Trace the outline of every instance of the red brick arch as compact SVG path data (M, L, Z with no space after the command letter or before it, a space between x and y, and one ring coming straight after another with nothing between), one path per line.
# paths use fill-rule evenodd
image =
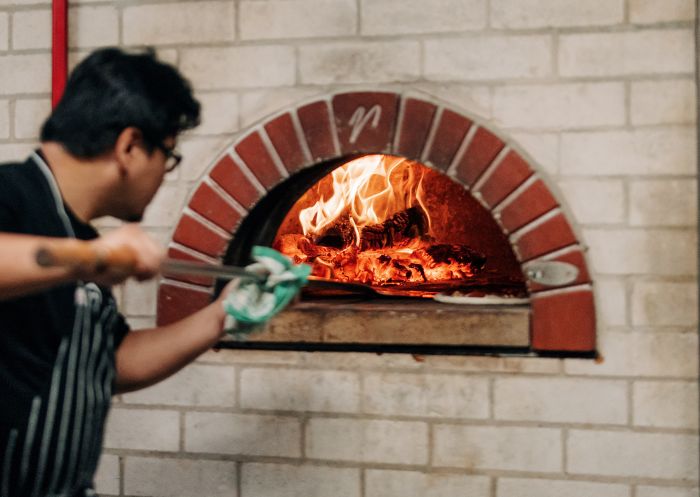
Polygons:
M582 246L555 196L527 159L517 151L516 147L473 118L439 103L415 95L373 91L336 93L285 111L246 131L221 155L195 189L174 231L170 252L171 257L202 260L212 263L220 262L241 219L273 187L304 168L325 161L359 153L387 153L414 159L445 173L464 185L487 208L509 238L514 252L524 268L534 260L558 260L575 264L580 269L578 279L564 288L544 287L529 280L528 285L531 295L531 345L535 351L592 352L595 348L595 309L591 282ZM167 324L209 303L213 291L212 282L201 278L183 278L179 281L164 280L159 289L158 321Z

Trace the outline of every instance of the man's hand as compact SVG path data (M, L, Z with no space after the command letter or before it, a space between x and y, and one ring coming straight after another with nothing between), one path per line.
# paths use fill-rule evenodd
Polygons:
M113 265L107 264L103 266L77 270L77 278L89 281L106 286L111 286L121 283L130 277L133 277L140 281L150 279L159 273L160 266L165 255L165 250L136 224L127 224L106 234L90 243L97 253L106 254L117 252L128 253L131 259L130 264L117 264Z

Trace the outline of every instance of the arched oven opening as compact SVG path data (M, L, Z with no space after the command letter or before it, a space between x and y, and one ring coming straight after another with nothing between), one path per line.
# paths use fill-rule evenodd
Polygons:
M315 282L309 285L301 300L273 319L262 332L244 342L226 341L221 347L308 350L360 350L429 353L526 354L595 357L595 304L584 250L557 195L549 189L546 178L511 144L483 124L440 103L391 92L350 92L330 95L289 109L247 130L217 159L195 189L173 233L169 256L213 264L247 265L253 245L273 246L299 262L311 263L315 276L335 285L332 293ZM160 283L157 322L166 325L208 304L224 284L201 278L169 276Z

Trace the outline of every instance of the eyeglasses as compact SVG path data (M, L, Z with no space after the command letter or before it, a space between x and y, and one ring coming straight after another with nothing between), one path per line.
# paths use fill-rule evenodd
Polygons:
M180 153L175 151L174 147L170 149L161 143L155 146L162 151L166 157L165 170L166 173L172 172L180 163L183 157Z

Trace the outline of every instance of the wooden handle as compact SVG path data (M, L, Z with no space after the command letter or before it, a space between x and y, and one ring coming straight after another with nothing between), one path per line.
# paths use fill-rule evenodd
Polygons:
M117 249L98 249L93 244L81 240L67 239L53 242L42 247L36 252L36 262L43 267L69 267L84 270L102 270L108 268L112 270L128 273L133 272L136 266L137 256L128 246Z

